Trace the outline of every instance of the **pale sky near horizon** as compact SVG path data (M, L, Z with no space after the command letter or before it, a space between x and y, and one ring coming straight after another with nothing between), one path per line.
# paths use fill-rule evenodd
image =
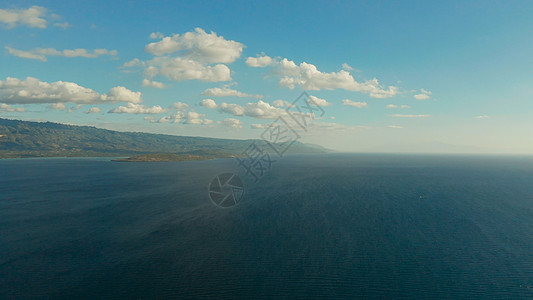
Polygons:
M340 151L458 153L533 153L533 1L84 1L0 1L0 118L46 121L93 126L106 129L224 138L259 138L264 126L283 113L287 102L293 102L304 90L315 97L325 111L324 117L315 119L300 140Z

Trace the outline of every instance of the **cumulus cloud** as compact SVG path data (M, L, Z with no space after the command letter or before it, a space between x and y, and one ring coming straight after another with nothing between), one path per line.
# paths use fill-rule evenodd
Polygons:
M426 118L431 116L432 115L424 114L413 115L411 114L394 114L390 116L392 117L403 118Z
M252 124L249 126L253 129L264 129L268 127L270 125L268 124Z
M387 128L396 129L402 129L403 127L402 126L394 125L388 125Z
M192 32L188 32L184 34L175 34L171 36L164 36L158 33L152 33L149 37L161 39L145 46L145 51L155 56L154 58L146 61L142 61L136 58L123 64L124 68L140 67L144 69L144 77L151 80L158 76L163 76L172 81L197 80L208 82L219 82L232 80L230 70L226 64L231 63L241 56L244 45L238 42L230 40L226 40L223 36L219 36L213 32L207 33L202 28L197 28Z
M144 107L140 107L137 111L145 111L142 113L152 113L156 114L165 112L170 114L159 118L151 116L144 117L144 120L148 121L152 123L177 123L181 124L202 125L209 125L213 123L213 120L207 119L205 114L201 114L197 112L193 109L187 104L182 102L176 102L166 109L162 109L161 107L157 106L150 108Z
M173 104L172 103L172 107L178 110L179 111L181 111L189 108L191 107L187 104L182 102L177 102Z
M230 114L236 116L248 116L253 118L264 119L274 119L276 118L285 112L284 110L273 106L268 103L261 100L257 102L252 102L248 103L244 106L238 105L239 104L223 103L217 104L214 100L210 99L204 99L200 104L200 105L210 109L216 109L220 112Z
M284 110L275 107L266 102L260 100L255 103L247 103L244 108L245 110L244 114L250 117L262 119L274 119L284 113Z
M232 128L236 129L240 129L244 126L242 126L242 122L240 120L232 118L227 118L222 121L221 122L222 125Z
M0 102L12 104L47 103L68 103L89 104L119 102L126 102L137 103L141 102L141 93L132 91L122 86L113 87L107 94L100 94L91 89L80 86L77 83L60 81L50 83L41 81L38 78L28 77L24 80L8 77L5 81L0 80Z
M215 101L211 99L203 99L200 104L200 105L209 109L214 109L218 107Z
M369 107L367 106L369 105L365 102L355 102L351 100L347 99L343 99L345 100L342 100L343 105L349 106L353 106L359 108Z
M225 64L209 65L205 65L195 60L178 57L173 58L167 57L157 57L145 63L145 76L151 79L159 75L164 76L169 79L177 82L187 80L197 80L211 82L230 81L231 79L230 69Z
M297 86L305 90L338 89L338 88L353 91L367 93L374 98L385 98L395 96L397 92L397 87L391 86L386 90L379 83L377 79L368 80L362 83L356 81L347 71L343 70L336 72L327 73L321 72L313 65L304 62L298 65L288 59L283 59L279 65L279 70L281 77L279 82L281 86L285 86L293 90Z
M397 108L406 109L411 107L408 105L401 105L389 104L385 107L388 109L393 109Z
M26 51L15 49L11 47L6 46L7 53L20 58L31 59L46 61L48 56L59 56L71 58L75 57L94 58L105 55L112 56L117 56L117 50L97 49L90 51L83 49L66 49L61 51L53 48L37 48L32 50Z
M303 62L299 65L292 61L285 58L279 61L275 60L269 64L263 64L255 63L256 61L252 59L249 64L259 67L273 66L275 73L279 78L279 85L291 89L298 87L304 90L320 90L324 89L328 90L339 89L366 93L373 98L386 98L395 96L398 92L398 88L394 86L390 86L385 89L376 78L362 82L357 82L347 70L341 70L337 72L328 73L319 71L315 65Z
M143 79L142 84L142 86L146 87L150 87L162 89L166 87L163 83L156 81L152 81L147 79Z
M25 112L25 109L21 107L14 108L10 105L4 103L0 103L0 112Z
M31 6L30 8L24 9L0 9L0 23L4 23L10 29L22 25L33 28L38 28L43 29L47 27L47 20L45 19L47 16L47 12L46 8L38 6Z
M200 114L194 111L189 111L185 116L183 119L183 123L185 124L204 125L208 125L213 123L213 121L205 118L207 116L204 114Z
M420 93L413 96L415 100L425 100L429 99L432 92L424 89L420 89Z
M105 102L124 102L137 103L141 102L141 92L134 92L126 88L121 86L117 86L110 89L109 93L106 95L102 95L101 97L104 103Z
M223 36L219 36L214 32L208 33L200 28L196 28L194 32L188 32L184 34L175 34L171 36L162 37L160 41L148 44L145 48L145 51L157 56L179 52L185 58L207 63L231 63L241 56L244 45L238 42L230 40L226 40Z
M110 110L109 113L118 113L139 114L157 114L164 113L166 110L162 108L162 107L158 105L150 107L141 104L129 103L125 106L120 106L116 108Z
M490 117L486 115L480 115L475 117L477 119L486 119Z
M290 107L292 104L289 102L284 100L278 99L280 100L275 100L273 103L274 106L279 107Z
M320 106L329 106L332 104L327 101L328 100L323 99L310 95L309 98L315 105Z
M217 109L221 112L231 114L235 116L242 116L245 114L245 110L243 106L236 104L221 103L220 105L217 105Z
M149 121L151 123L168 123L175 122L176 120L174 117L170 116L164 116L160 118L156 118L152 116L146 116L143 118L145 121Z
M49 108L55 110L64 110L68 108L64 105L66 104L60 103L54 103L50 105L49 104Z
M152 32L149 36L150 39L161 39L165 36L162 33L158 32Z
M101 113L101 109L97 107L92 107L87 111L84 113L88 114L97 113Z
M205 90L202 94L206 96L217 97L230 97L228 96L237 97L261 98L264 96L260 95L257 95L244 93L236 90L231 89L228 87L224 87L222 88L210 88Z
M246 64L251 67L266 67L275 63L275 60L269 56L263 55L264 56L252 57L248 57L246 60Z

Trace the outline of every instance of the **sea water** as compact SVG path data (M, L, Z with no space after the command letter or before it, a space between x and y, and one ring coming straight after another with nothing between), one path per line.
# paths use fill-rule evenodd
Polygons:
M336 154L279 157L258 180L241 168L235 159L220 159L205 161L119 163L106 158L0 159L0 298L271 298L443 298L533 298L533 157ZM209 181L222 172L235 172L244 183L244 196L237 205L227 208L215 206L208 195Z

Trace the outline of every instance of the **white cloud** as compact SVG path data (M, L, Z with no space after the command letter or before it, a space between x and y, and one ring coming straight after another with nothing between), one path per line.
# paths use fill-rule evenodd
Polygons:
M185 80L199 80L209 82L231 81L230 69L225 64L209 65L205 65L195 60L178 57L173 58L167 57L157 57L145 63L147 66L145 69L145 76L151 79L159 75L164 76L170 80L177 81L177 82Z
M253 129L264 129L268 127L270 125L268 124L251 124L250 128L251 127Z
M162 33L158 32L152 32L149 36L150 39L161 39L165 36Z
M161 89L165 88L165 85L163 83L156 81L152 81L147 79L143 79L142 84L142 86L149 87L157 88Z
M231 63L241 56L244 45L238 42L224 39L222 36L218 36L215 32L207 33L202 28L196 28L194 32L188 32L184 34L175 34L171 36L163 37L160 41L148 44L145 48L145 51L154 55L160 56L177 52L181 52L183 58L190 59L205 63Z
M50 105L49 104L49 108L55 110L64 110L68 108L64 105L66 104L60 103L54 103Z
M241 116L245 114L245 108L237 104L220 103L222 104L218 105L217 104L217 109L221 112L222 112L234 115L235 116Z
M408 105L401 105L389 104L385 107L388 109L392 109L397 108L406 109L411 107Z
M0 103L0 112L25 112L25 109L21 107L14 108L10 105L4 103Z
M37 48L32 50L26 51L15 49L9 46L5 46L7 53L15 56L20 58L41 60L42 61L47 61L47 56L59 56L71 58L73 57L96 58L103 55L114 56L118 54L116 50L98 49L93 50L92 52L85 49L72 49L74 50L67 49L60 51L53 48Z
M38 60L45 61L47 60L45 56L43 55L37 54L30 52L18 50L7 46L5 48L7 51L7 53L15 56L21 58L30 59L34 59Z
M432 92L424 89L420 89L420 93L413 96L415 100L425 100L429 99Z
M388 125L387 128L396 129L402 129L403 127L402 126L394 125Z
M413 115L411 114L394 114L390 116L392 117L403 118L426 118L431 116L432 115L424 114Z
M475 117L477 119L486 119L490 117L486 115L480 115Z
M273 103L274 106L279 107L290 107L292 104L289 102L284 100L278 99L280 100L275 100Z
M232 118L226 118L220 123L223 125L232 128L236 129L240 129L244 126L242 126L242 122L240 120Z
M167 123L176 122L176 118L172 116L164 116L160 118L156 119L155 117L151 116L146 116L143 118L145 121L149 121L151 123ZM179 119L178 120L179 122Z
M85 112L86 114L97 113L101 113L101 109L98 107L92 107L87 111Z
M89 104L117 102L128 102L137 103L141 102L141 93L132 91L122 86L113 87L107 94L100 94L91 89L80 86L76 83L70 82L59 81L51 83L40 81L38 78L28 77L24 80L9 77L4 81L0 80L0 102L15 104L44 103L68 103Z
M244 93L236 90L231 89L228 87L224 87L222 88L210 88L205 90L202 94L206 96L219 97L230 97L228 96L237 97L244 97L256 98L260 98L264 97L261 95L257 95Z
M355 102L351 100L347 99L343 99L345 100L342 100L343 105L352 106L359 108L369 107L367 106L369 105L365 102Z
M162 107L158 105L150 107L145 106L140 104L129 103L125 106L120 106L116 108L110 110L109 113L118 113L139 114L157 114L164 113L166 110L162 108Z
M332 104L326 101L328 100L323 99L310 95L309 98L315 105L320 106L329 106Z
M206 114L200 114L196 112L192 111L188 111L184 119L184 124L204 125L208 125L213 123L213 121L205 118Z
M171 115L164 116L158 119L152 116L144 117L144 120L148 121L152 123L175 123L197 125L209 125L213 123L213 120L207 119L205 114L198 113L191 108L188 104L181 102L176 102L168 108L163 110L159 106L155 106L151 108L139 109L139 111L145 111L144 113L148 113L146 109L150 109L154 112L151 113L167 112L171 112Z
M230 70L225 63L231 63L241 56L244 45L238 42L226 39L213 32L207 34L202 28L196 28L194 32L188 32L184 34L175 34L171 36L163 36L158 33L151 34L151 37L160 38L160 41L154 42L146 45L145 51L152 54L157 57L147 61L142 61L136 58L128 62L124 63L123 68L140 67L144 68L144 77L151 80L158 76L163 76L172 81L197 80L208 82L219 82L232 80Z
M251 67L266 67L275 63L275 60L268 56L264 55L265 56L252 57L248 57L246 60L246 64Z
M126 88L121 86L117 86L110 89L109 93L106 95L102 95L103 102L108 102L106 101L115 102L123 102L140 103L141 101L141 92L134 92Z
M71 23L70 25L68 22L65 22L61 23L55 23L54 25L55 27L59 27L63 29L69 29L67 28L71 27Z
M200 104L200 105L209 109L214 109L218 107L215 101L211 99L203 99Z
M349 65L350 64L344 63L342 65L342 69L346 70L347 71L352 71L355 69Z
M259 102L253 103L247 103L244 108L245 110L244 114L247 116L262 119L274 119L286 112L282 109L272 106L268 103L261 100L257 101Z
M47 20L45 19L47 11L46 8L38 6L32 6L27 9L0 9L0 23L3 23L7 25L7 28L13 28L17 26L24 25L33 28L38 28L43 29L47 27Z
M185 110L190 108L191 107L187 104L182 102L177 102L173 104L172 107L177 109L179 111Z
M143 61L142 63L138 58L134 58L134 59L125 63L124 63L122 67L134 67L143 65Z
M257 102L252 102L248 103L244 106L236 104L226 103L216 104L215 100L209 99L204 99L200 105L211 109L217 109L218 111L236 116L246 116L261 119L274 119L286 112L282 109L272 106L268 103L261 100Z
M160 118L157 122L158 123L169 123L174 120L176 120L171 117L172 116L164 116Z
M299 65L285 58L280 61L273 64L277 75L279 76L279 85L293 89L298 87L304 90L319 90L324 89L328 90L337 89L360 92L369 94L373 98L386 98L395 96L398 92L398 88L394 86L390 86L386 89L379 83L377 79L368 80L364 82L357 82L348 71L344 70L337 72L325 73L318 70L314 65L304 62Z

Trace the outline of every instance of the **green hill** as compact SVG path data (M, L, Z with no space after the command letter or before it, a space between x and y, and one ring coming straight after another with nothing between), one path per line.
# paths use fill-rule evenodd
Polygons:
M4 119L0 118L0 158L31 157L85 157L108 156L113 157L168 153L197 155L215 157L226 157L233 154L239 154L251 144L254 140L239 140L181 136L135 132L121 132L86 126L77 126L46 122L33 122ZM310 146L297 142L289 149L288 153L324 153L326 149L314 146ZM258 143L264 146L264 142L258 140Z

